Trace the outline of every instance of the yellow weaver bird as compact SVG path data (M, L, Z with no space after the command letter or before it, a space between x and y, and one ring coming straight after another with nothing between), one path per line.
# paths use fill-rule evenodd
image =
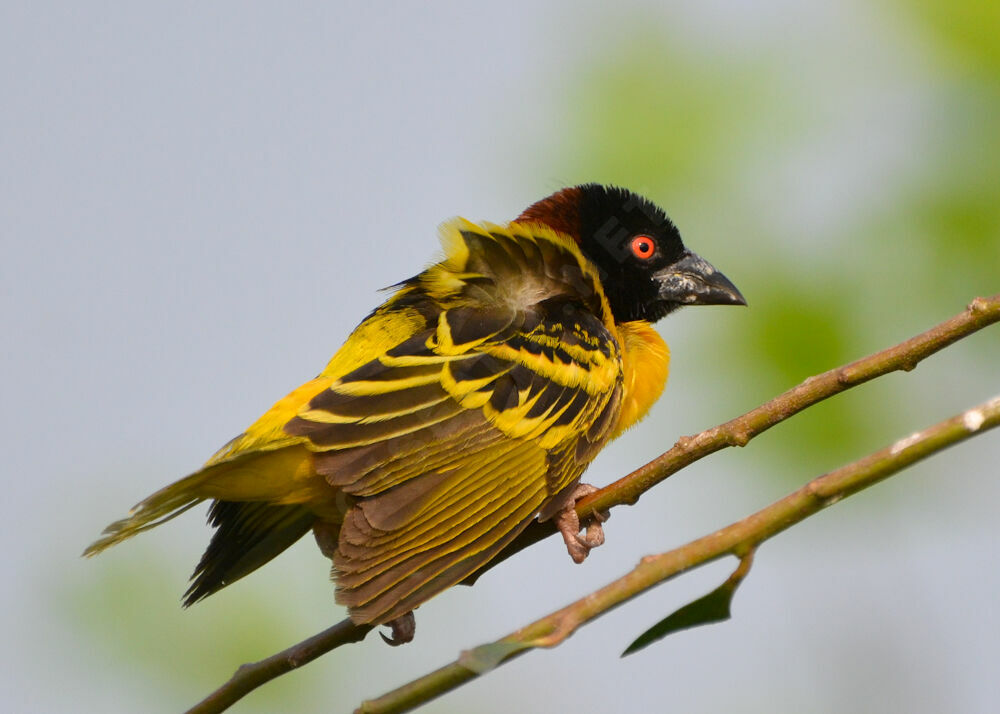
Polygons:
M84 552L88 556L161 523L203 501L212 500L208 518L216 532L195 571L184 601L188 606L256 570L312 530L322 551L332 559L337 602L346 605L354 623L390 624L393 644L413 638L413 609L482 567L534 519L554 519L575 562L604 540L599 522L583 531L572 506L586 488L579 479L601 448L643 417L662 392L668 373L669 349L650 325L682 305L746 304L741 294L726 277L685 247L675 226L655 204L625 189L588 184L562 190L531 206L505 226L456 219L441 226L444 259L395 287L395 293L361 323L318 376L288 394L197 471L144 499Z

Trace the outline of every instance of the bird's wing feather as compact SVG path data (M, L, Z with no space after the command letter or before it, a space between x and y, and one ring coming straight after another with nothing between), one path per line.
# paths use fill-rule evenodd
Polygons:
M611 431L619 410L622 377L619 347L602 321L577 302L566 300L528 308L500 303L491 307L443 306L424 329L371 361L340 377L303 407L284 429L313 449L315 469L332 485L357 499L341 526L335 565L338 572L338 596L358 622L383 622L402 614L482 566L548 504L574 484Z
M566 306L567 323L507 309L473 311L465 308L442 310L432 326L363 366L341 377L314 397L285 426L286 433L303 439L314 452L317 471L333 485L356 497L371 497L434 469L445 470L505 439L524 440L547 452L575 443L602 444L608 435L621 387L621 362L616 345L599 321L572 306ZM552 483L553 493L566 484Z
M272 451L300 443L305 440L288 434L283 427L314 397L325 390L341 376L376 359L388 350L405 341L424 325L424 318L414 310L403 305L406 295L404 290L384 304L356 328L340 350L333 356L321 374L297 388L277 402L242 433L226 444L206 463L206 467L239 459L252 458L260 452Z

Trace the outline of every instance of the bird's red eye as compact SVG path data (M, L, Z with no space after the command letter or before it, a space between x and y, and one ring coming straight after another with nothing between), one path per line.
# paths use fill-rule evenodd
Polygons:
M632 254L639 259L646 260L650 259L654 254L656 250L656 242L652 237L644 235L639 235L632 239L630 246Z

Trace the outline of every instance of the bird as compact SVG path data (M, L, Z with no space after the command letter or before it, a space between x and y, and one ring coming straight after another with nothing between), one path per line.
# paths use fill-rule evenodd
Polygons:
M192 576L183 604L189 606L261 567L311 531L321 551L330 559L336 599L355 624L391 627L390 645L412 640L417 606L481 569L535 519L554 521L575 563L605 540L599 517L582 528L573 504L594 488L580 482L583 473L602 448L644 417L665 389L671 352L652 324L681 307L691 305L746 305L741 292L719 270L684 246L678 229L657 204L625 188L591 183L564 188L530 205L514 220L504 225L454 218L439 228L443 257L418 274L391 287L392 295L357 326L319 375L290 392L192 474L152 494L111 526L83 554L88 557L164 522L207 500L213 535Z

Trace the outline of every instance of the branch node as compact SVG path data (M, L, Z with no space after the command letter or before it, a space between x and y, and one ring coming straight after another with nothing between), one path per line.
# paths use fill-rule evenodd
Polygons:
M985 421L985 417L982 411L977 409L973 409L968 411L964 414L962 419L964 428L971 433L973 433L979 429Z
M680 436L675 443L674 448L685 450L689 449L693 441L694 437L692 436Z
M729 444L738 447L744 447L748 444L752 437L752 434L750 430L744 427L735 428L730 432L728 440Z
M980 296L973 299L967 307L968 312L972 315L979 315L985 313L989 307L989 301L985 298Z
M835 504L844 498L846 494L842 492L836 491L832 493L828 493L827 484L822 476L810 482L806 485L806 492L819 504L820 508L826 508Z
M554 617L555 621L549 634L530 640L527 644L532 647L541 648L552 648L560 644L573 634L576 628L576 624L563 615Z

